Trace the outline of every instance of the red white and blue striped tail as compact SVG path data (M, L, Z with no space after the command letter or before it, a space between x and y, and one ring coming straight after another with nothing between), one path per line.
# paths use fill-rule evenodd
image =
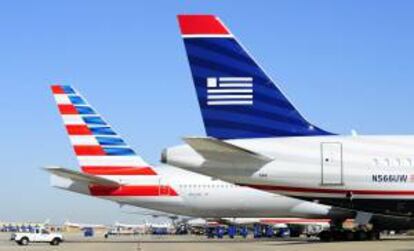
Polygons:
M77 158L83 172L96 175L156 175L156 173L141 157L136 154L112 128L87 102L75 89L70 86L62 85L53 85L51 88L72 145Z

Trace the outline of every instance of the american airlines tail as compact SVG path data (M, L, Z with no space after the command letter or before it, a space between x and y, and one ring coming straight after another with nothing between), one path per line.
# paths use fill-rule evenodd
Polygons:
M83 172L92 175L156 175L155 171L130 148L126 143L111 127L81 96L75 89L69 86L53 85L52 91L76 156L80 166Z
M134 151L88 103L72 86L54 85L51 88L75 154L81 168L82 172L58 167L50 167L45 169L53 174L59 179L52 180L52 184L58 188L95 196L112 197L139 196L177 196L175 190L164 184L160 185L158 175L154 169L139 156ZM59 180L61 178L76 181L69 187L64 186L66 183Z
M219 18L213 15L179 15L178 19L190 66L207 135L219 139L234 139L274 137L331 135L332 134L313 125L305 119L267 75Z

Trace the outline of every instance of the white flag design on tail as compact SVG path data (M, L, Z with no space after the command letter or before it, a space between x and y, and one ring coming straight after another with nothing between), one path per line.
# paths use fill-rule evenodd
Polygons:
M214 77L209 77L206 82L207 86L207 105L253 105L253 78L249 77L222 77L218 78Z

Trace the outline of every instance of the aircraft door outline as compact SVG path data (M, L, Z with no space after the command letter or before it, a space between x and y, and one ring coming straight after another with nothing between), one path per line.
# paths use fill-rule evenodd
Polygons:
M343 176L343 154L342 143L338 142L322 142L321 145L321 185L344 185Z

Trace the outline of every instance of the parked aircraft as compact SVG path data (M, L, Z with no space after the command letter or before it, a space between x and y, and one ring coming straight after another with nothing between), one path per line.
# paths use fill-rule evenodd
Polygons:
M63 227L70 228L76 228L80 229L91 228L98 228L105 229L106 227L105 225L101 224L97 224L83 223L79 223L71 222L68 220L67 220L63 223Z
M142 229L148 227L148 223L146 222L142 224L135 224L123 223L116 221L113 226L117 228L132 229Z
M349 211L339 210L331 207L256 190L251 188L239 186L171 166L154 167L145 162L80 95L70 86L54 85L52 90L72 145L81 168L81 172L60 167L49 167L45 169L52 174L52 185L61 189L113 201L122 205L131 205L175 214L202 217L308 217L312 218L349 217Z
M399 228L414 227L411 217L414 211L414 136L379 136L337 135L308 122L292 104L229 30L215 15L182 15L178 18L190 66L207 137L192 137L184 139L187 144L166 149L162 156L162 162L222 179L237 184L271 192L359 211L356 219L366 223L375 221L372 217L374 213L401 217L406 224L395 226Z

